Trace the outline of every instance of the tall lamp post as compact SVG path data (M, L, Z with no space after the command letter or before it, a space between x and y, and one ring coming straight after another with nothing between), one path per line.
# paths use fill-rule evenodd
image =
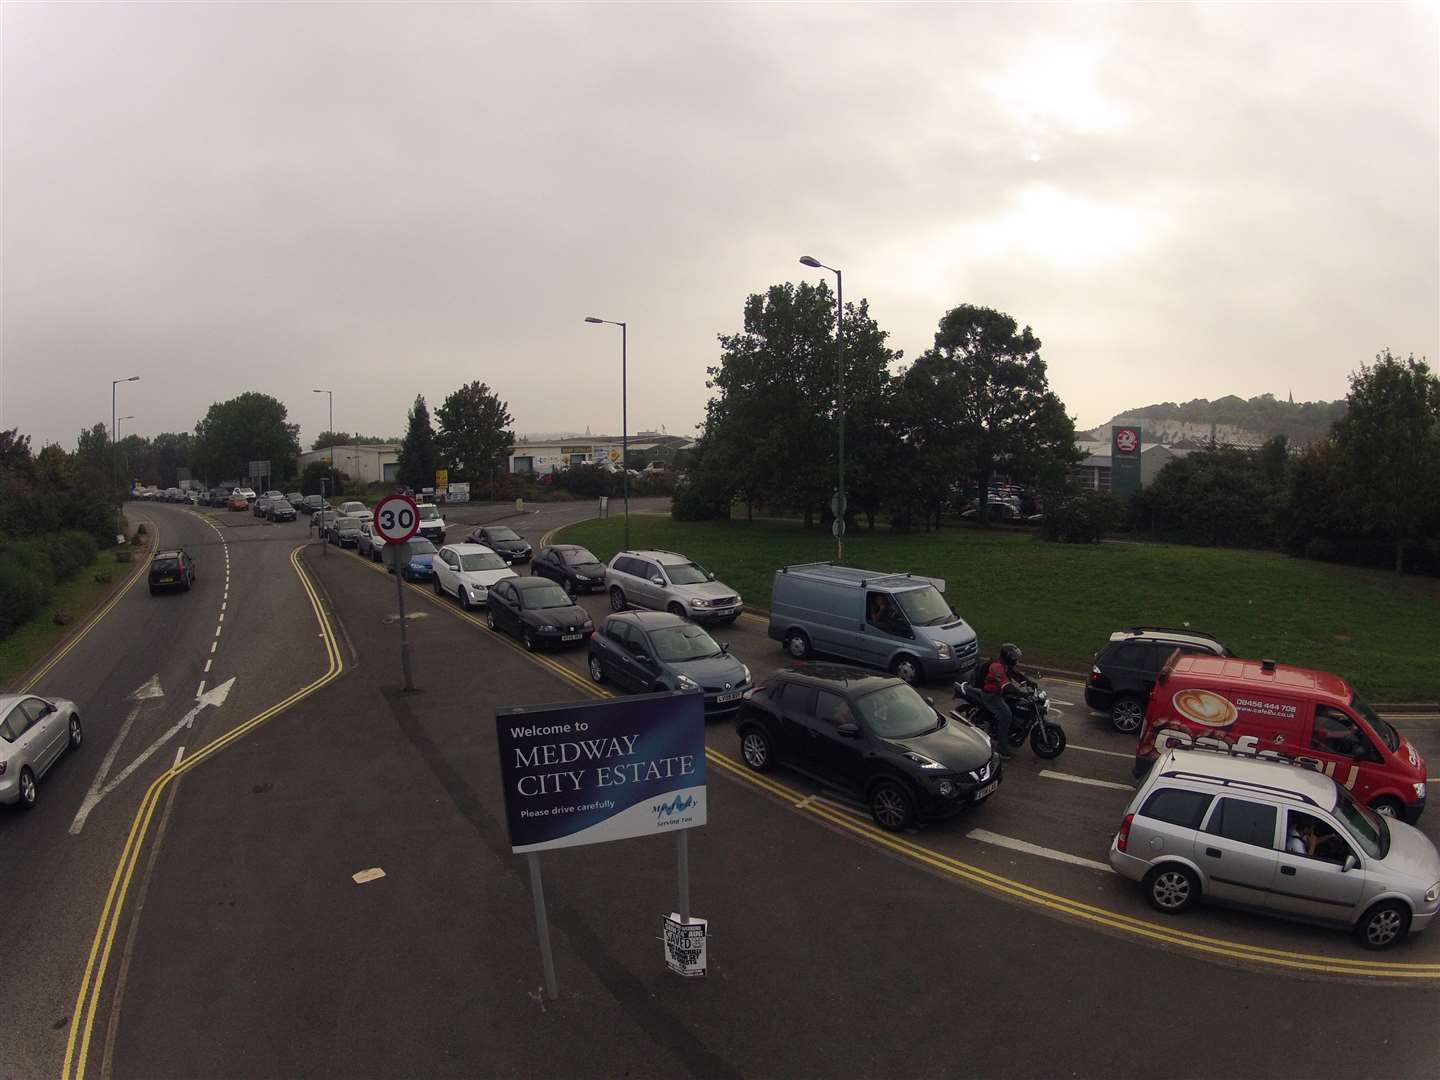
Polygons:
M329 416L328 431L332 438L334 434L333 423L333 391L328 389L314 389L314 393L326 393L329 400ZM332 441L330 448L330 481L331 493L334 493L335 485L334 445Z
M134 415L115 418L115 430L114 435L117 457L119 454L119 447L120 439L118 426L120 422L135 419ZM122 485L126 483L124 475L130 470L126 469L120 470Z
M627 551L630 546L628 490L628 443L627 380L627 348L628 326L626 322L609 320L587 315L585 322L593 324L605 324L619 326L622 332L622 486L624 505L624 546Z
M843 275L841 270L825 265L813 257L808 255L800 257L800 263L808 267L825 269L835 273L837 281L837 403L838 425L837 468L837 494L832 508L835 512L836 524L834 528L837 541L837 559L843 559L843 539L847 506L845 487L845 425L843 327Z
M112 442L112 483L118 484L118 440L116 436L116 389L120 383L140 381L139 375L126 378L112 380L112 423L110 429L110 435ZM121 504L123 500L117 487L116 492L117 500L115 524L118 536L120 533Z

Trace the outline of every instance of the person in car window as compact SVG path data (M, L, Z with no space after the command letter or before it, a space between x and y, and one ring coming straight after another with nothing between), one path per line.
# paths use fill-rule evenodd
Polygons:
M898 634L903 631L904 621L893 599L887 592L872 592L867 595L867 619L871 625L887 633Z
M1336 863L1343 862L1344 846L1333 830L1323 823L1307 816L1293 814L1287 845L1287 852Z

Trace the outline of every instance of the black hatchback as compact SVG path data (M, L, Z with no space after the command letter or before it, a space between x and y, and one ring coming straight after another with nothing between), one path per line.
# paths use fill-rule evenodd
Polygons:
M605 566L587 549L577 545L562 544L544 547L535 552L531 563L530 574L546 577L561 585L567 592L573 594L605 590L606 574Z
M178 589L188 591L192 586L196 576L194 559L183 549L172 549L156 553L149 567L149 589L152 595L164 590Z
M865 800L879 826L892 831L904 830L918 819L942 819L985 800L997 790L1003 771L986 733L966 721L945 717L901 678L838 665L818 664L784 669L745 696L736 720L742 758L752 770L765 771L777 761Z
M1112 727L1126 735L1137 733L1143 722L1150 693L1166 660L1178 650L1185 655L1233 656L1232 652L1213 636L1186 628L1139 626L1112 633L1110 640L1095 656L1085 690L1085 703L1091 709L1109 713Z
M506 526L492 526L480 526L470 532L467 538L468 543L480 544L490 548L510 563L528 561L531 557L531 545L513 530Z
M590 638L588 665L594 683L610 682L641 693L700 690L704 696L704 711L707 719L735 712L752 681L749 668L729 651L728 645L717 643L704 628L672 613L629 611L608 616L601 631Z
M499 581L489 587L487 599L487 624L491 630L502 630L520 639L527 650L533 651L543 645L578 645L586 641L594 631L594 624L587 612L574 604L573 600L556 584L543 578L511 577Z

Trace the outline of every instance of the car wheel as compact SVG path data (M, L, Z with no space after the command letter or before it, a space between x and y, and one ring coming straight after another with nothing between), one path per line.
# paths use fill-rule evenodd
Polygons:
M1378 798L1370 804L1371 809L1384 816L1397 819L1403 819L1404 813L1403 805L1395 798L1386 796Z
M600 684L605 681L605 674L601 663L598 657L592 654L588 660L588 668L590 676L593 682Z
M572 581L567 577L561 580L563 590L567 596L573 599L575 595L575 587ZM532 576L534 573L533 566L532 568Z
M686 616L685 610L679 603L672 603L667 606L668 612L685 620Z
M1393 947L1406 937L1411 923L1411 913L1405 905L1397 901L1386 901L1377 904L1367 911L1356 927L1357 936L1365 947L1374 950L1383 950Z
M908 684L914 686L923 680L923 670L919 661L907 654L902 654L895 659L891 666L891 672Z
M1031 730L1030 739L1031 747L1036 756L1043 759L1054 759L1064 751L1067 741L1064 729L1057 725L1037 723Z
M1186 910L1195 903L1199 895L1199 880L1193 872L1178 864L1168 864L1151 869L1144 880L1147 897L1154 908L1166 914L1177 914Z
M432 587L435 595L440 596L444 595L444 591L438 578L438 574L432 576Z
M871 812L877 824L888 831L897 832L902 831L910 825L914 816L914 801L911 795L900 783L890 780L881 780L871 791L869 800Z
M456 595L458 603L462 609L468 612L471 608L468 592L463 583L457 586Z
M18 805L25 810L31 809L35 805L37 796L35 776L29 767L25 766L21 770L19 776L19 800Z
M72 713L69 723L69 749L74 750L79 748L83 741L83 730L79 716Z
M757 772L768 771L774 763L773 750L770 738L760 727L749 726L741 730L741 749L742 757L748 767Z
M497 631L498 629L493 611L487 609L486 616L486 626L492 631Z
M784 642L784 646L788 654L795 659L804 660L810 656L810 643L808 638L802 631L794 630L787 635Z
M533 652L537 648L537 644L532 632L529 628L525 628L522 632L522 641L526 650Z
M610 606L612 611L620 612L627 609L627 603L624 591L617 586L610 589Z
M1111 711L1112 726L1122 734L1134 734L1140 729L1144 718L1144 704L1139 698L1127 695L1120 698L1113 703Z

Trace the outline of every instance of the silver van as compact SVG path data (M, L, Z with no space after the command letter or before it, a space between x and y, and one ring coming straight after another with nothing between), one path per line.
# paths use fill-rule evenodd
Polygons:
M957 675L970 676L979 657L979 640L974 630L952 610L943 596L945 581L906 573L900 574L815 563L786 566L775 573L770 610L769 637L782 643L792 658L805 659L814 653L846 659L891 672L910 683Z
M1178 913L1204 899L1288 917L1352 928L1366 948L1385 949L1428 927L1440 906L1440 855L1424 833L1400 820L1382 816L1358 804L1347 791L1323 774L1295 766L1209 751L1172 750L1157 760L1129 806L1110 848L1110 865L1123 876L1143 882L1150 904L1164 913Z

